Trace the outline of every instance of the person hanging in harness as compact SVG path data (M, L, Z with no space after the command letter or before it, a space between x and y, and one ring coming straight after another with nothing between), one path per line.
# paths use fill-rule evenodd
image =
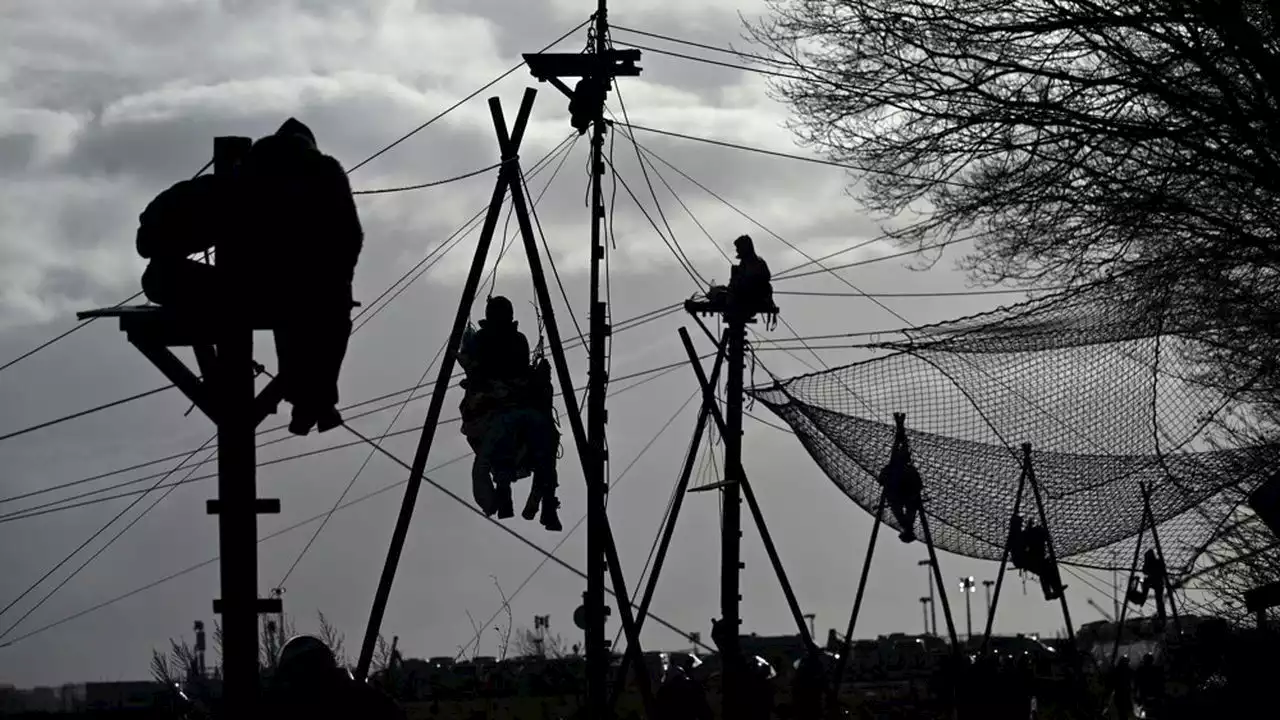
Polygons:
M518 479L533 474L531 492L522 514L529 521L541 510L541 523L549 530L560 531L555 458L559 438L554 428L549 362L540 358L531 368L528 340L518 328L511 302L501 295L489 298L478 330L466 332L458 359L466 374L464 396L460 408L463 433L475 453L472 470L473 496L483 512L504 519L514 516L511 485Z
M1048 553L1049 538L1047 528L1036 524L1034 520L1028 522L1024 525L1022 518L1016 514L1011 517L1009 540L1010 560L1018 570L1030 573L1038 577L1045 599L1051 601L1061 597L1065 587L1062 583L1059 568Z
M905 544L915 540L914 525L922 504L922 481L918 471L912 463L905 442L894 444L889 462L879 473L877 480L884 489L885 499L895 517L902 528L899 537Z
M553 404L554 392L551 376L551 365L547 359L539 355L532 365L528 397L528 420L524 423L525 435L523 457L519 465L531 469L532 477L530 491L521 517L531 522L537 515L542 526L551 532L561 532L562 526L558 514L560 503L556 495L558 485L557 460L559 441Z

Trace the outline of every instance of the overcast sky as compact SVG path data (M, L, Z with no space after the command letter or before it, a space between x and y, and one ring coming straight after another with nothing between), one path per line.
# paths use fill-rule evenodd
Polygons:
M113 304L136 292L143 262L132 249L138 213L152 196L205 164L215 135L263 136L292 114L311 125L322 148L349 167L484 84L587 17L593 4L584 0L482 1L194 0L11 0L0 7L0 363L72 326L76 310ZM424 488L383 628L409 656L453 655L475 635L467 612L481 623L501 606L494 578L511 594L541 558L434 489ZM748 420L745 462L804 610L815 613L820 634L846 623L871 522L822 475L793 436ZM195 619L211 624L218 572L213 564L0 650L0 681L19 685L146 678L150 651L190 632ZM815 256L873 238L882 219L866 217L846 192L852 177L838 169L641 133L638 141L778 234ZM0 444L0 495L6 498L196 448L213 428L173 390L115 409ZM649 54L641 78L621 81L621 99L635 124L801 154L783 127L788 111L769 99L761 75ZM7 641L214 556L216 521L203 512L215 486L209 479L176 490L2 641ZM163 377L104 320L0 374L0 434L164 384ZM565 99L521 70L351 176L353 187L371 189L442 179L489 165L498 156L485 98L500 96L511 119L525 86L540 91L522 156L526 169L569 134ZM323 610L357 648L400 500L399 488L337 513L285 583L284 606L304 631ZM343 373L344 404L413 386L446 337L474 240L473 234L357 333ZM488 202L492 173L423 191L360 198L366 238L355 290L366 305ZM691 401L619 482L608 507L628 581L634 589L669 498L697 413ZM718 506L713 493L689 496L653 607L656 614L705 638L718 611ZM684 299L696 288L623 187L618 187L610 259L614 321ZM652 177L665 219L701 275L725 282L734 236L750 232L775 272L804 260L765 231L669 170L663 175L711 237L704 235L656 177ZM132 497L0 524L0 602L7 603L127 505ZM537 208L579 322L586 323L588 236L584 139L576 147ZM284 511L261 522L264 535L329 509L370 452L356 446L262 468L261 495L281 498ZM741 45L740 19L762 10L751 0L636 0L610 15L615 24L720 46ZM924 547L899 543L891 533L882 540L857 635L920 630ZM609 434L615 480L695 391L692 373L684 368L611 400ZM786 318L801 335L902 327L904 321L861 298L778 296ZM744 631L771 635L795 630L756 533L749 528L744 543ZM552 630L576 642L572 619L584 582L548 564L511 603L517 627L550 613ZM869 292L965 290L951 253L926 272L899 258L844 271L845 281ZM683 359L676 329L691 322L677 314L615 336L611 371L616 378ZM1053 633L1061 627L1059 610L1013 578L996 629ZM917 325L974 312L1020 296L885 299L898 314ZM261 545L261 592L276 586L314 532L314 523ZM525 331L535 333L531 289L518 246L499 265L494 291L512 297ZM941 563L961 634L965 618L958 577L992 578L994 567L943 553ZM582 517L584 491L576 455L567 441L561 476L565 530ZM300 439L273 432L261 460L352 442L352 435L339 431ZM1 633L122 527L118 523L0 619ZM632 145L618 136L613 158L620 174L661 226ZM169 469L174 461L24 500L0 503L0 514ZM403 468L374 456L348 499L405 479ZM820 366L818 358L767 352L768 370L783 377ZM429 467L456 457L465 449L455 425L441 425ZM778 290L851 291L840 279L817 276L779 284ZM469 499L468 460L430 474ZM650 621L643 637L647 648L680 647L681 638ZM516 517L510 525L548 549L562 539ZM558 556L583 566L584 531L567 539ZM385 432L395 409L353 422L362 433ZM396 430L420 425L428 403L418 399L400 416ZM1098 619L1070 578L1076 623ZM411 459L416 432L386 441L392 453ZM894 248L873 242L844 261L889 254ZM574 377L585 383L585 354L569 353ZM859 356L823 350L820 361L834 366ZM256 357L274 367L269 337L261 336ZM572 338L572 322L558 299L561 332ZM496 633L488 630L480 652L497 654ZM724 61L733 58L687 47L663 46ZM581 50L585 29L559 47ZM617 30L615 40L661 44ZM983 606L982 589L973 597L976 626ZM445 417L456 414L457 394L445 403ZM551 172L530 181L536 194ZM149 495L123 522L153 502Z

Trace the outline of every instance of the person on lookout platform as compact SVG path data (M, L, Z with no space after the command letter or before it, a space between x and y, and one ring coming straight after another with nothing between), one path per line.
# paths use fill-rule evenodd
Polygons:
M747 234L735 238L734 244L739 263L731 267L729 286L714 285L707 291L706 300L718 310L750 316L761 314L775 316L778 310L773 301L770 269L765 261L756 253L752 239Z
M209 252L221 238L231 238L251 248L252 266L245 268L243 289L272 320L284 399L294 406L289 431L304 436L317 427L322 433L343 423L338 404L338 380L351 330L352 280L363 243L363 231L346 173L337 160L319 150L313 131L297 119L290 118L272 134L257 140L232 171L181 181L159 194L141 213L136 251L150 262L141 280L144 292L150 301L182 313L215 316L220 310L222 289L214 266L191 258Z

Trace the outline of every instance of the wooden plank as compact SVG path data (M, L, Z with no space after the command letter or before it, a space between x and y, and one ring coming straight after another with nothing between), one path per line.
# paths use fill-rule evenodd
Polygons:
M214 344L218 312L216 306L211 313L185 313L155 305L137 305L112 307L78 312L77 317L81 320L104 318L119 318L121 325L121 330L149 342L168 347ZM269 311L263 310L254 314L252 327L256 331L273 330L275 324Z
M594 73L598 65L597 56L593 53L527 53L523 56L535 78L543 80L553 77L585 77ZM611 76L639 76L641 69L635 65L640 59L640 51L636 49L606 50L606 59L611 65L609 72Z
M154 343L149 340L131 335L129 339L152 363L213 421L217 422L216 406L206 388L192 371L166 347Z

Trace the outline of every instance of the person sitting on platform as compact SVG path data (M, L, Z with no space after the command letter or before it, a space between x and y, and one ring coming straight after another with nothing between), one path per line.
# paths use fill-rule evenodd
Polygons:
M351 330L352 289L354 272L363 244L363 231L346 173L338 161L319 150L312 130L292 117L273 134L256 141L237 172L246 213L246 238L253 248L255 265L248 269L248 281L274 315L276 346L284 398L294 406L289 431L297 435L307 435L313 426L323 433L340 425L338 382Z
M550 363L544 358L539 358L532 366L527 397L528 407L528 420L523 425L526 436L523 443L523 460L518 465L532 469L531 488L522 513L523 519L531 521L540 513L540 522L548 531L557 532L563 530L558 514L560 503L556 495L558 477L556 464L559 436L556 431L553 401L554 391L552 384Z
M756 253L752 239L747 235L741 235L734 242L739 264L732 267L728 292L730 307L735 307L749 313L767 313L776 311L772 296L771 273L767 264Z
M137 254L150 261L141 278L142 287L147 299L156 304L183 312L199 312L213 309L218 294L213 265L193 260L190 256L211 251L217 239L229 228L223 227L223 219L233 210L228 178L209 174L176 183L162 192L147 205L139 217L136 244Z
M877 479L884 489L887 502L896 519L901 527L900 538L903 542L909 543L915 540L914 525L922 504L922 481L907 452L905 445L895 444L888 464L882 469Z
M744 318L763 313L771 323L779 309L774 305L770 271L765 261L756 254L752 239L745 234L737 238L734 243L740 263L731 267L729 286L712 285L707 292L706 301L713 311L731 313Z
M511 302L503 296L490 297L479 329L466 335L458 358L467 376L463 382L465 393L460 409L463 422L462 431L475 453L472 471L473 491L477 504L486 514L504 519L514 516L511 484L521 477L534 474L530 495L522 515L531 521L541 507L543 526L552 531L561 530L556 496L555 451L559 439L554 428L549 364L544 360L530 368L528 339L519 331Z

